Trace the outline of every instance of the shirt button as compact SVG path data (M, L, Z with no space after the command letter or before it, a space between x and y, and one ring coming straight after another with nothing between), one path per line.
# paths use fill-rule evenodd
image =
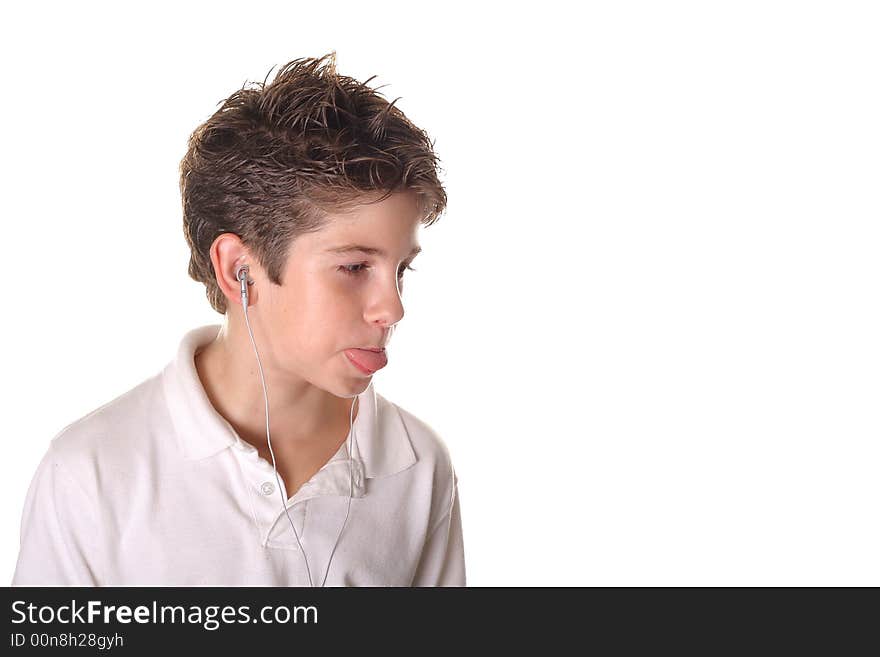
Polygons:
M267 496L273 494L275 487L271 482L266 481L262 483L260 491L261 490L262 494Z

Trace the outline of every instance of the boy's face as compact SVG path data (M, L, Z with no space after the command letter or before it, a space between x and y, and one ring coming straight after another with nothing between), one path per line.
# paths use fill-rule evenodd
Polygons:
M394 327L404 316L402 293L406 268L414 259L413 249L418 247L419 210L414 192L396 193L379 203L361 206L348 213L334 215L329 224L319 231L303 235L295 240L290 250L281 286L261 286L260 332L267 343L268 355L282 372L300 376L315 386L342 397L348 397L366 390L372 375L359 370L344 353L352 348L383 347L389 342ZM352 245L376 248L385 253L337 252L333 250Z

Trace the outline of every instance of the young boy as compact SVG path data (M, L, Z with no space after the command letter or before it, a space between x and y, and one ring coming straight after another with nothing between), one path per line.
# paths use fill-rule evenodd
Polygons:
M21 547L12 585L465 586L465 568L457 479L446 445L430 426L374 391L372 375L387 363L386 348L402 316L403 275L420 249L417 238L419 224L431 225L445 208L446 194L437 176L437 160L427 135L366 84L335 72L335 53L288 62L271 83L236 91L191 137L180 171L185 236L191 250L188 275L206 285L207 297L225 323L194 328L183 337L174 359L158 374L63 429L51 442L28 490L21 525Z

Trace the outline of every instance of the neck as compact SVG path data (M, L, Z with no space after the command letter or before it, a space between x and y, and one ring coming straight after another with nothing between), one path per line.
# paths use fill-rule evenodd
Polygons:
M218 413L226 419L242 439L260 448L266 444L265 402L257 362L247 329L244 325L226 321L215 340L196 351L195 366L207 396ZM264 374L269 406L269 424L273 447L298 447L304 449L320 449L325 443L335 441L348 434L351 405L356 400L337 397L301 378L278 370L269 339L265 339L251 323ZM358 410L355 403L355 417Z

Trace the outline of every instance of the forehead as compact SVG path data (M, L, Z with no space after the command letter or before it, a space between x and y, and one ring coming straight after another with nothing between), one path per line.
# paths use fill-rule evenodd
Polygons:
M417 238L421 215L421 209L413 193L396 193L380 202L360 205L344 212L330 213L326 224L318 231L304 236L303 245L311 250L333 255L359 253L384 257L399 253L412 255L421 250Z

